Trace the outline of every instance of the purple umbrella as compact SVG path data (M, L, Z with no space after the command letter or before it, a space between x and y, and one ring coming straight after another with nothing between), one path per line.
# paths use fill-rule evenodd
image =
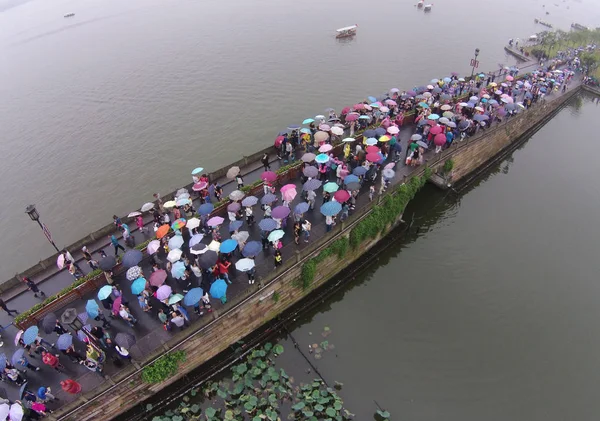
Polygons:
M318 176L318 170L316 167L312 166L308 166L304 168L303 172L304 176L313 178Z
M229 212L233 212L234 213L240 210L241 209L241 205L237 202L232 202L234 203L230 203L227 207L227 211Z
M167 285L161 285L163 286L159 287L156 293L156 298L160 300L162 300L166 299L171 295L172 291L171 287Z
M259 226L261 230L266 231L271 231L277 228L277 222L270 218L265 218L259 222Z
M276 206L272 211L272 216L273 218L282 219L287 217L290 213L290 209L286 206Z
M406 93L408 96L413 97L417 95L417 93L415 91L411 90L407 91Z
M273 194L269 193L262 197L260 201L262 205L269 204L270 204L276 201L277 201L277 197Z
M249 241L245 246L242 251L243 256L246 257L253 257L259 254L262 249L262 245L260 242L256 241Z
M313 191L321 187L322 183L320 180L315 179L311 179L304 183L303 188L304 191Z

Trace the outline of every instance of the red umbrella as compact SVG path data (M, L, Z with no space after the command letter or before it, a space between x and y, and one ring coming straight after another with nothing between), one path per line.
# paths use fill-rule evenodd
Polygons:
M208 187L208 183L204 182L200 182L195 184L194 184L192 188L195 191L200 191L205 189Z
M113 313L118 314L122 301L122 297L120 296L113 302L112 311L113 309Z
M380 151L379 147L372 145L367 147L366 150L367 153L376 153L380 152Z
M275 140L275 147L277 147L281 146L282 141L283 143L284 137L282 136L278 136Z
M264 171L261 176L261 178L263 181L272 182L276 180L277 179L277 175L275 172L269 171Z
M435 126L430 129L430 133L434 135L436 135L442 133L443 129L442 127L438 125L439 126Z
M373 163L378 162L381 158L379 154L377 153L370 153L366 155L366 160Z
M446 142L446 137L444 134L440 133L440 134L435 135L434 140L434 144L437 146L443 146Z
M350 197L350 195L347 190L339 190L334 193L334 197L337 202L342 203L346 202Z
M154 286L158 287L162 286L167 278L167 274L165 270L160 269L154 272L150 275L149 281L152 286Z
M347 115L345 120L348 121L355 121L359 119L359 114L353 113Z

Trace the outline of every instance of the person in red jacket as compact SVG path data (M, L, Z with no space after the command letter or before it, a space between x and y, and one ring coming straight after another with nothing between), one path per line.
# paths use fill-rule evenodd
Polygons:
M50 353L51 352L42 351L42 359L43 363L53 368L57 371L59 371L63 368L64 368L60 362L58 356L56 356Z
M70 394L75 394L80 393L82 388L80 384L74 380L70 379L66 379L66 380L60 382L62 389L66 392Z
M217 264L218 268L218 272L221 277L229 284L233 283L229 280L228 272L229 268L232 264L224 258L222 258Z

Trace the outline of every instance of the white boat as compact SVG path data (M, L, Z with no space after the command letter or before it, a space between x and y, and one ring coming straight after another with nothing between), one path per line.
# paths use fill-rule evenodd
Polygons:
M354 36L356 34L358 25L354 25L342 28L336 30L337 34L336 33L336 38L341 38Z
M432 5L433 4L426 4L428 5L424 5L423 8L425 12L431 11Z

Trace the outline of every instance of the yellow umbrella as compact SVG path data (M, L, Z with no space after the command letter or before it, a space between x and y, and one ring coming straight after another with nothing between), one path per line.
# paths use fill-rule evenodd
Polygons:
M164 203L163 206L165 208L172 208L176 206L176 202L172 200Z
M489 85L489 86L496 87L497 85L497 83L493 82L492 81Z
M380 142L387 142L391 140L391 137L387 135L385 135L381 136L378 140Z

